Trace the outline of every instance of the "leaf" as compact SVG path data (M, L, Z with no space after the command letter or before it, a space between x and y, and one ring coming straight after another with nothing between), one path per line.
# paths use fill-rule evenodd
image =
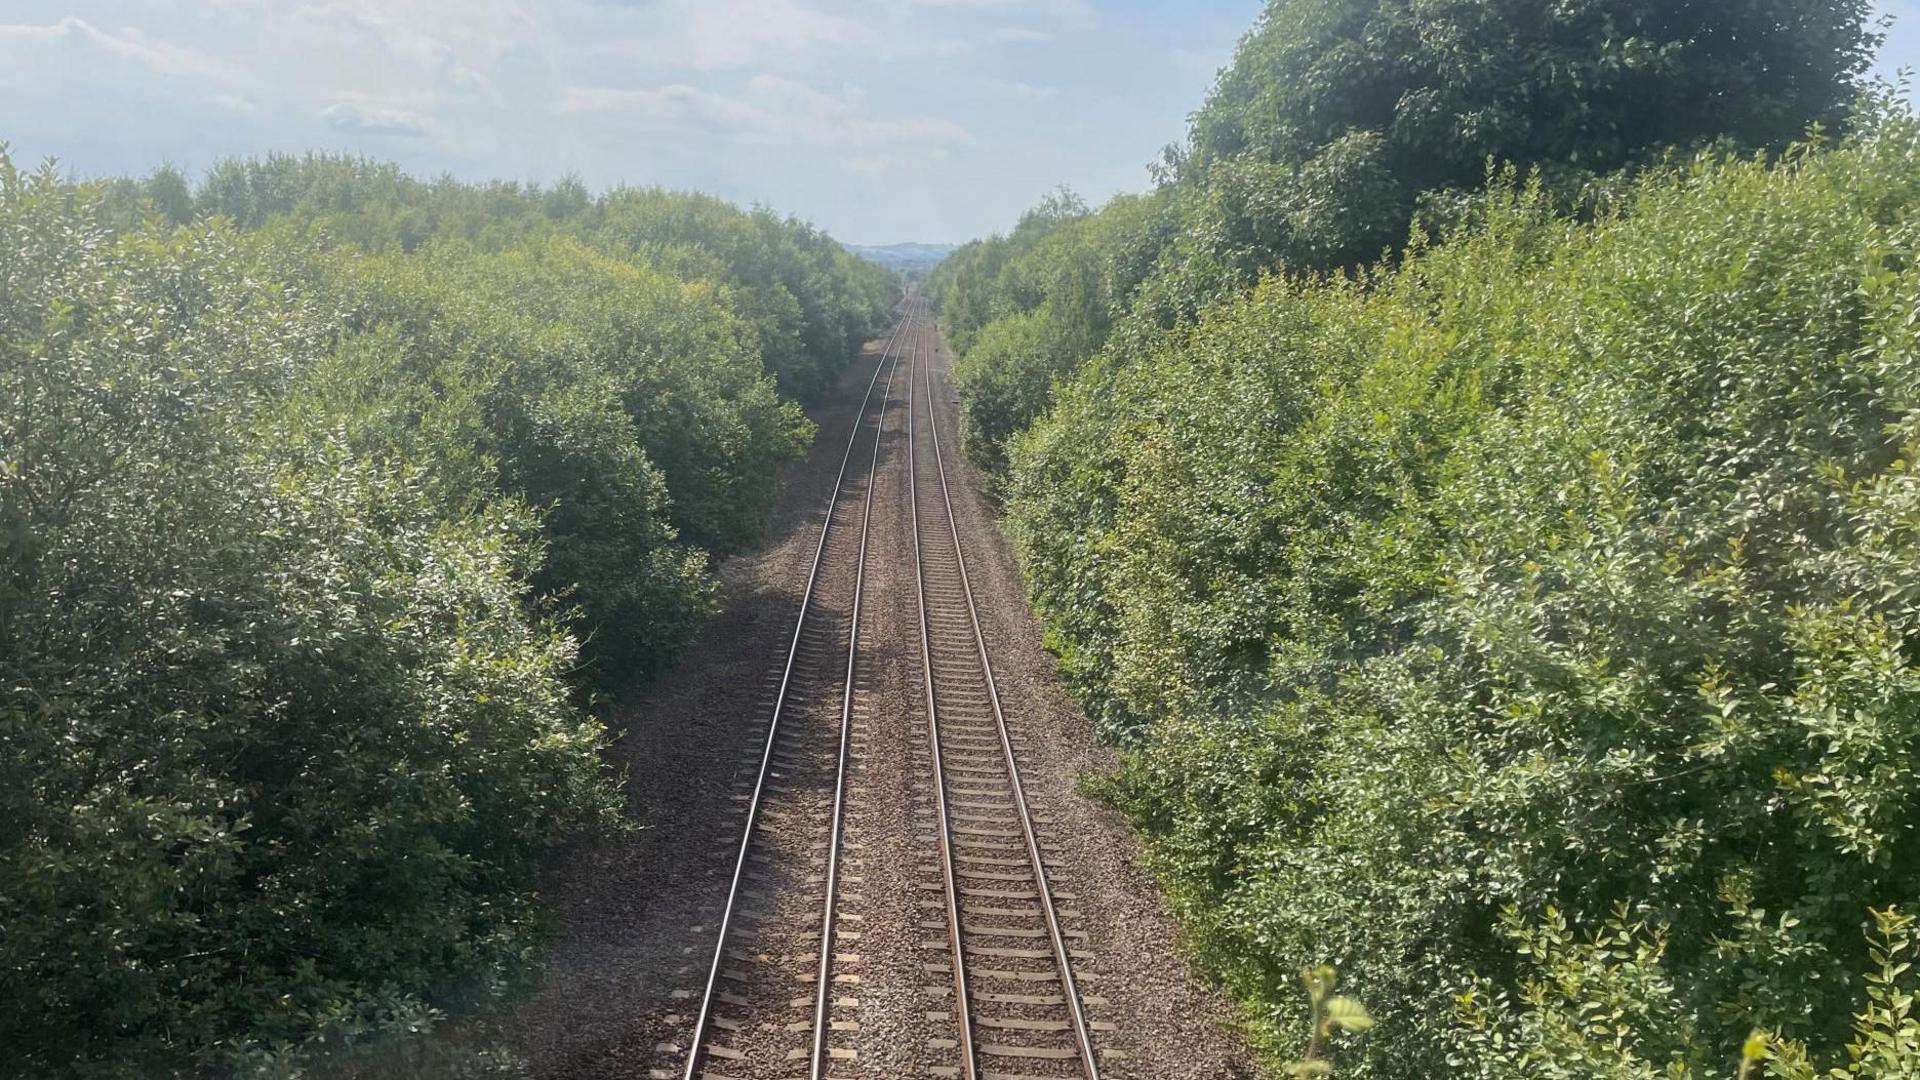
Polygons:
M1345 996L1334 996L1325 1003L1326 1015L1330 1024L1354 1032L1367 1030L1374 1025L1374 1021L1363 1005L1356 999Z

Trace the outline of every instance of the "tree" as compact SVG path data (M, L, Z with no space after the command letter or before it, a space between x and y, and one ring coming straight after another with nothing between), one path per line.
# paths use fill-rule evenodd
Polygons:
M450 504L431 465L354 452L325 421L301 427L280 407L298 375L323 364L337 313L274 282L230 227L217 222L173 230L157 220L117 238L102 227L97 198L43 171L25 176L0 153L0 641L0 1001L0 1037L11 1074L37 1076L199 1075L329 1033L377 1028L383 1016L418 1016L436 989L497 985L536 938L530 894L537 855L558 834L612 815L617 799L599 760L603 729L572 702L576 646L527 583L543 552L535 509L515 500Z
M143 183L144 193L151 202L155 211L172 224L183 224L190 222L194 215L193 199L190 187L184 175L170 163L155 170Z
M1920 210L1920 126L1903 112L1823 150L1802 147L1773 162L1730 156L1645 173L1590 222L1568 221L1539 190L1489 189L1480 220L1359 279L1272 278L1130 364L1105 355L1057 390L1053 413L1012 444L1004 506L1034 602L1074 691L1125 752L1109 792L1140 828L1195 949L1285 1046L1297 1024L1293 972L1329 956L1382 1022L1349 1064L1371 1077L1459 1076L1459 993L1482 979L1521 1006L1530 979L1562 985L1569 1015L1641 1042L1729 1055L1755 1026L1803 1044L1816 1061L1842 1053L1874 962L1858 931L1869 913L1919 896L1920 701L1920 491L1911 464L1920 441L1920 275L1902 254ZM1509 907L1526 926L1564 914L1571 941L1607 935L1590 956L1528 970L1543 951L1501 930ZM1638 926L1661 939L1664 958L1604 981L1596 970L1630 955ZM1567 1067L1540 1077L1673 1075L1584 1068L1552 1046L1524 1048Z
M1249 241L1264 256L1285 256L1288 265L1326 267L1366 261L1399 236L1422 193L1481 186L1489 158L1573 180L1722 140L1744 148L1778 150L1817 124L1840 128L1880 36L1866 28L1866 0L1728 0L1703 5L1631 0L1272 0L1193 121L1190 150L1175 169L1183 181L1207 188L1245 186L1247 162L1280 167L1271 229L1278 233L1314 233L1350 214L1358 220L1346 234L1321 235L1316 244L1283 234ZM1354 169L1369 170L1386 183L1355 185Z

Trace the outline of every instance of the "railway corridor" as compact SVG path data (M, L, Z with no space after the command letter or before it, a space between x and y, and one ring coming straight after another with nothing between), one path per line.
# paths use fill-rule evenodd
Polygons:
M815 520L810 564L768 687L752 752L741 756L733 777L731 826L712 851L723 884L690 937L675 1006L646 1074L654 1080L907 1080L1084 1080L1172 1075L1135 1066L1102 970L1103 930L1080 910L1081 869L1060 842L1064 824L1050 801L1072 785L1056 777L1045 796L1028 790L1031 747L996 678L994 636L986 626L967 537L982 509L958 455L951 396L936 325L924 302L908 298L873 363L861 403L840 431L822 430L838 451L838 471Z

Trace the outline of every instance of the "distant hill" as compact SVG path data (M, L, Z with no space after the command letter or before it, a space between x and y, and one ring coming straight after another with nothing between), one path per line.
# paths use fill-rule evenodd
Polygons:
M873 246L845 244L845 248L855 255L891 269L911 273L924 273L936 265L955 249L956 245L940 244L901 243L885 246Z

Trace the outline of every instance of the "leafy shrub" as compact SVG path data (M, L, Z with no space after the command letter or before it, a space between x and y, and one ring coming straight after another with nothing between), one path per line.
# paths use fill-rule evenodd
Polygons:
M534 246L555 234L572 236L623 262L644 264L728 292L727 303L753 327L753 346L786 395L809 400L829 385L861 343L884 326L895 284L886 271L851 256L821 230L763 209L747 212L709 195L653 189L621 189L595 197L574 177L547 187L499 181L471 185L447 178L421 181L386 163L338 154L312 153L223 161L190 193L178 172L164 167L143 181L113 181L106 187L112 215L122 223L138 221L144 204L176 223L198 216L224 216L245 230L282 228L289 221L322 228L332 239L374 252L411 252L439 241L461 241L487 253Z
M575 645L546 618L525 583L541 560L536 514L514 501L450 507L422 469L363 457L325 432L287 432L280 403L303 370L322 363L333 331L326 310L276 287L226 227L109 235L92 196L0 160L0 558L0 815L10 826L0 834L0 1040L18 1072L144 1075L220 1058L235 1061L382 1013L406 1013L427 994L500 980L531 946L533 860L557 832L610 816L615 800L598 763L602 729L571 704Z
M687 541L720 555L734 554L760 535L762 516L774 497L779 470L804 452L814 431L796 404L781 399L755 348L750 328L725 305L723 292L704 282L679 282L650 269L600 255L563 239L485 259L467 258L457 251L422 268L452 277L474 299L529 325L534 345L548 354L547 365L607 376L649 459L657 464L671 494L671 519ZM843 362L855 349L837 344L824 354Z
M1490 162L1539 179L1563 206L1585 206L1616 186L1619 174L1709 146L1776 152L1817 125L1842 131L1878 34L1867 26L1864 0L1757 0L1673 7L1603 0L1412 3L1407 0L1271 0L1193 119L1186 145L1168 149L1156 170L1161 186L1149 197L1122 197L1093 215L1076 200L1049 199L1008 235L955 251L930 281L953 349L967 359L958 391L974 424L968 445L981 464L998 469L1009 437L1029 426L1051 403L1050 379L1070 375L1103 349L1114 363L1142 362L1209 306L1237 297L1270 272L1355 271L1407 242L1418 211L1423 232L1476 214ZM988 340L994 319L1028 319ZM992 348L973 358L977 340Z
M989 322L971 350L953 366L953 379L963 405L963 431L968 451L976 462L992 470L1004 466L1002 446L1034 417L1044 413L1054 379L1065 367L1057 357L1058 344L1050 338L1048 314L1037 310Z
M412 255L338 258L325 287L340 296L357 349L368 338L397 370L382 380L404 395L432 386L463 388L390 416L374 430L377 441L404 438L425 413L457 425L458 437L438 439L435 457L473 447L498 466L490 486L552 511L545 518L551 554L535 580L546 593L567 595L601 674L619 683L654 674L675 657L710 600L706 553L729 555L756 536L779 469L802 452L812 430L794 405L780 401L737 322L711 287L679 281L558 238L491 256L457 244L432 245ZM365 397L366 372L331 379L332 397ZM469 416L453 421L448 400L473 403ZM417 439L402 443L420 454Z
M1408 211L1422 192L1480 187L1488 160L1591 175L1647 162L1671 148L1698 149L1723 138L1743 147L1780 149L1818 122L1834 129L1844 121L1878 37L1866 27L1867 5L1857 0L1765 0L1659 9L1611 0L1558 4L1513 0L1471 4L1421 4L1398 0L1271 0L1193 120L1190 143L1174 169L1185 184L1201 189L1239 184L1234 175L1249 164L1272 166L1281 229L1237 246L1261 265L1329 269L1371 259L1405 232Z
M515 1063L481 1051L392 1048L394 1033L424 1031L450 1004L492 994L524 968L538 940L534 861L569 829L614 820L618 797L600 766L601 727L578 710L581 637L604 685L653 674L671 660L710 600L712 561L753 541L776 481L812 433L797 406L777 394L823 388L885 312L890 280L806 225L696 196L415 180L386 165L324 154L223 163L196 191L175 171L80 188L18 172L0 156L0 814L19 827L0 836L0 1043L24 1074L138 1075L198 1071L291 1075L318 1054L343 1067L377 1060L465 1075L511 1072Z
M291 431L338 431L363 453L423 466L450 504L485 504L504 494L545 510L546 557L532 572L540 593L564 598L575 630L590 643L592 668L606 686L649 675L673 659L709 600L706 556L677 537L667 480L650 458L623 395L628 383L584 342L597 328L564 323L557 307L543 317L522 317L500 295L525 280L524 254L489 256L452 244L411 255L363 257L340 251L318 256L295 248L294 270L312 274L309 286L340 312L337 341L323 361L307 367L289 401ZM658 289L671 296L681 285L667 280ZM266 246L283 253L289 246L274 237Z
M661 246L692 246L715 253L728 270L727 283L741 292L740 310L755 325L767 368L787 394L805 400L815 398L831 384L850 356L885 325L894 284L888 273L851 255L820 231L760 208L749 215L712 196L624 188L605 197L587 233L597 245L622 256Z
M1005 444L1050 408L1054 381L1071 375L1101 347L1126 298L1150 271L1170 220L1161 196L1121 196L1093 215L1070 193L1063 192L1028 214L1013 235L970 245L951 255L935 271L928 286L941 306L949 344L963 352L955 367L956 387L964 407L964 434L970 457L995 474L1003 467Z
M948 341L958 353L970 350L975 335L992 320L1030 310L1045 298L1048 274L1029 274L1022 265L1057 233L1089 216L1086 202L1069 189L1062 188L1025 213L1010 234L973 241L955 250L930 273L927 284L928 297L940 308ZM1056 260L1038 257L1036 262L1055 265ZM1061 268L1077 273L1085 267Z
M1920 131L1896 115L1832 152L1798 151L1782 164L1714 158L1632 184L1617 211L1588 226L1555 218L1546 194L1489 195L1482 231L1411 252L1403 265L1356 281L1276 280L1165 339L1145 361L1096 363L1066 388L1053 414L1014 446L1007 507L1038 607L1072 684L1129 752L1111 793L1140 826L1202 955L1252 1007L1277 1055L1297 1055L1293 974L1304 962L1334 962L1381 1021L1354 1061L1357 1076L1443 1074L1459 1028L1453 998L1481 980L1511 988L1523 972L1501 930L1501 912L1560 910L1572 928L1603 927L1623 898L1664 935L1662 1017L1706 1046L1735 1047L1754 1024L1830 1057L1845 1042L1866 959L1858 931L1863 914L1919 895L1912 660L1920 591L1910 463L1920 442L1915 353L1920 287L1911 257L1920 213Z
M1686 1010L1675 1008L1679 995L1665 965L1666 935L1622 910L1591 935L1574 935L1561 915L1551 911L1546 922L1531 927L1510 913L1505 929L1530 967L1517 995L1484 985L1461 996L1457 1006L1463 1029L1454 1062L1462 1075L1490 1080L1578 1080L1602 1076L1622 1080L1702 1080L1729 1075L1727 1048L1702 1043ZM1839 1066L1818 1070L1804 1045L1761 1030L1750 1035L1741 1048L1738 1078L1766 1076L1782 1080L1900 1080L1920 1073L1920 1017L1914 1016L1912 964L1918 946L1913 917L1890 908L1872 913L1864 994Z

